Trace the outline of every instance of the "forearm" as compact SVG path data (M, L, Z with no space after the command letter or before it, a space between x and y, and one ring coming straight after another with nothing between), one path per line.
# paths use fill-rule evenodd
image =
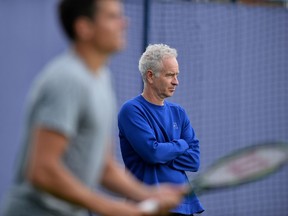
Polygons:
M167 163L167 165L175 169L183 171L197 172L199 170L200 164L200 153L199 142L197 139L193 139L189 141L191 142L187 142L189 145L189 149L185 151L185 153L172 160Z
M116 163L114 159L110 159L107 162L103 175L102 180L101 182L103 186L110 190L120 194L123 195L128 198L136 201L140 201L149 198L151 194L151 188L148 186L146 186L139 181L133 176L131 175L129 171L126 171Z
M102 194L93 192L90 188L87 187L66 168L62 162L62 154L65 152L68 142L66 137L56 132L42 128L38 128L35 132L33 143L30 154L27 169L27 178L33 186L43 191L51 194L70 203L74 204L106 216L120 214L122 210L126 208L127 212L133 210L133 207L126 206L122 203L111 200L107 198ZM134 210L137 210L134 205Z
M157 142L156 139L147 138L144 136L140 136L139 140L132 140L128 142L133 146L133 148L143 160L149 164L164 164L176 158L184 153L188 148L189 150L189 146L186 141L181 139L175 140L173 140L169 142Z
M183 187L178 187L166 184L162 185L152 186L146 186L141 183L132 176L129 172L125 172L112 160L109 161L105 169L104 174L102 180L103 185L112 190L116 192L120 193L133 200L138 201L142 201L146 199L156 199L159 203L160 209L164 207L164 209L166 208L165 213L170 209L164 206L168 204L173 208L178 205L183 195L187 193L187 188ZM175 203L175 191L178 195L178 199ZM171 206L171 202L173 200L174 206ZM159 211L159 215L162 215Z
M29 180L34 186L40 190L44 191L66 201L98 213L102 215L113 215L112 212L116 210L112 208L116 207L116 203L100 194L95 193L83 184L77 179L60 163L56 163L52 161L45 166L43 165L34 165L30 171L28 175Z
M167 165L175 169L183 171L197 172L199 170L200 164L200 155L199 151L194 151L190 149L189 149L182 155L173 160L168 162Z

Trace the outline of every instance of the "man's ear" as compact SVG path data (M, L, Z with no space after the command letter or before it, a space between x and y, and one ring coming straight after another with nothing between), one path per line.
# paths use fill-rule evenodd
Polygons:
M91 25L91 21L87 18L85 17L81 17L77 19L74 25L74 29L75 29L76 36L79 40L86 41L90 39L92 34L93 34Z
M153 83L153 77L154 75L152 71L150 70L148 70L146 74L146 79L149 84Z

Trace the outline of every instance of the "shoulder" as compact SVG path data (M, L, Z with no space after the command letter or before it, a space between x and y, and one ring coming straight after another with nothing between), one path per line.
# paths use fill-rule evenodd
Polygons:
M43 77L69 82L77 82L79 83L84 81L87 76L87 70L78 58L76 58L73 54L69 52L66 52L61 55L57 57L53 60L44 68L43 73Z
M69 53L65 53L58 56L45 66L41 73L37 76L34 82L34 86L39 89L48 89L52 91L55 90L55 91L62 90L73 91L85 88L90 80L85 76L85 72L80 63L75 60Z
M166 105L167 106L173 111L177 111L183 113L185 113L185 111L183 107L181 105L167 101L165 101Z
M119 113L119 117L124 116L128 116L126 115L133 116L139 114L143 108L142 107L140 97L141 96L137 96L125 102L120 109Z
M79 74L79 72L76 67L72 67L76 64L68 58L66 54L62 54L54 59L49 63L43 69L34 80L27 96L28 103L31 104L47 102L47 103L53 101L53 103L56 101L60 102L61 100L70 102L75 101L80 104L86 103L85 97L86 99L90 92L89 88L90 88L89 80Z
M133 98L129 100L128 100L122 105L121 110L127 110L134 109L141 106L140 96L137 96Z
M181 105L174 103L170 102L166 102L166 103L169 108L170 112L173 112L171 113L175 116L177 116L184 121L189 120L189 118L185 110Z

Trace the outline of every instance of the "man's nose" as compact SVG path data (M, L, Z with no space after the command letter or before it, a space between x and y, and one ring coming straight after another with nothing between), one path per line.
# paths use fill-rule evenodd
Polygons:
M175 76L172 81L172 84L178 86L179 85L179 81L177 77L178 76Z

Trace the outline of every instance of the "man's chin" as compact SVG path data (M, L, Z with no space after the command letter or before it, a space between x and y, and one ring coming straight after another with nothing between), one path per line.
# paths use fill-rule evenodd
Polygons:
M115 43L110 45L110 47L107 47L106 52L109 54L111 54L119 52L123 50L123 48L124 50L126 45L125 41L120 41L122 42Z
M172 97L174 94L174 92L170 92L165 95L167 97L165 98Z

